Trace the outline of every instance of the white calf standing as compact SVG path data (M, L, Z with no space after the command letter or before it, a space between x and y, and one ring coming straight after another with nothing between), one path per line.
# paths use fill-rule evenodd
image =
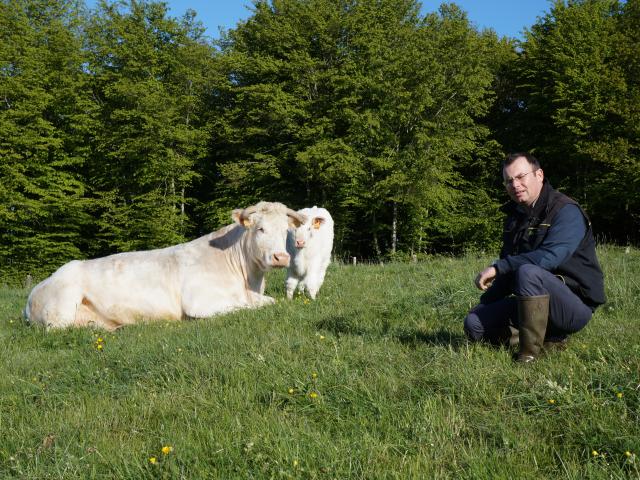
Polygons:
M307 216L307 221L296 229L289 229L287 237L287 250L291 257L285 284L288 299L292 299L296 286L302 293L306 289L311 299L315 298L324 280L326 270L330 262L334 232L334 223L332 217L326 209L314 206L313 208L304 208L297 212Z

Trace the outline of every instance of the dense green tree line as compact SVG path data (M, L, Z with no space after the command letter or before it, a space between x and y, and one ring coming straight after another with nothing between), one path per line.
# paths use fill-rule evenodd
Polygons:
M93 12L72 0L0 0L0 276L45 275L67 260L170 245L229 223L229 210L261 199L281 201L294 208L322 204L336 219L336 252L340 255L374 256L494 247L499 238L499 205L506 200L498 180L500 160L506 151L531 150L538 155L554 185L577 198L589 211L597 232L615 242L639 241L640 0L608 0L556 1L520 42L498 37L491 31L477 31L455 4L444 4L435 12L424 14L416 0L256 0L252 15L213 44L191 10L181 18L169 17L165 4L145 1L101 2Z

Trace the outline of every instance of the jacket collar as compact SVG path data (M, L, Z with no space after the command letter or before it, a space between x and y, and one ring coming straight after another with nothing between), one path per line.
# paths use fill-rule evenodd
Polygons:
M501 206L500 211L509 215L513 215L542 218L546 211L550 195L553 190L553 188L547 179L544 179L542 188L540 194L533 207L528 207L517 203L511 200Z

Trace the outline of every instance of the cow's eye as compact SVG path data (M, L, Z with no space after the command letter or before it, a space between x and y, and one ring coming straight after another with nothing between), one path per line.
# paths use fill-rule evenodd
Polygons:
M259 231L257 232L264 233L264 229L263 227L259 227L257 230Z

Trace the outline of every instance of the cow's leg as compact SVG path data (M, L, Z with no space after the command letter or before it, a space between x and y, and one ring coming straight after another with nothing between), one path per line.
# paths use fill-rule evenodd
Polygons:
M318 272L308 272L306 279L305 277L304 285L311 299L315 299L320 286L320 283L318 277Z
M121 327L122 324L101 314L87 297L84 297L77 307L75 319L73 326L78 327L102 328L108 331L113 331Z
M181 305L183 318L208 318L218 314L225 313L241 308L245 308L253 306L253 300L250 295L248 299L246 292L240 291L233 293L228 292L216 294L215 292L201 293L196 296L196 292L184 292Z
M314 269L312 273L308 274L305 280L305 282L309 295L313 299L315 299L319 290L323 283L325 275L326 270L326 266L322 266L318 269Z
M276 303L275 299L272 297L260 294L255 292L249 291L248 294L252 306L259 306L268 305Z
M295 290L299 283L299 279L294 276L288 276L286 280L286 294L288 299L292 299L294 294Z
M240 292L234 284L217 287L214 279L206 277L199 277L195 276L187 279L181 288L178 300L182 319L208 318L218 314L231 311L241 306L246 303L246 299L241 297Z
M314 287L308 286L308 294L311 299L314 300L316 299L317 293L319 289L316 287Z

